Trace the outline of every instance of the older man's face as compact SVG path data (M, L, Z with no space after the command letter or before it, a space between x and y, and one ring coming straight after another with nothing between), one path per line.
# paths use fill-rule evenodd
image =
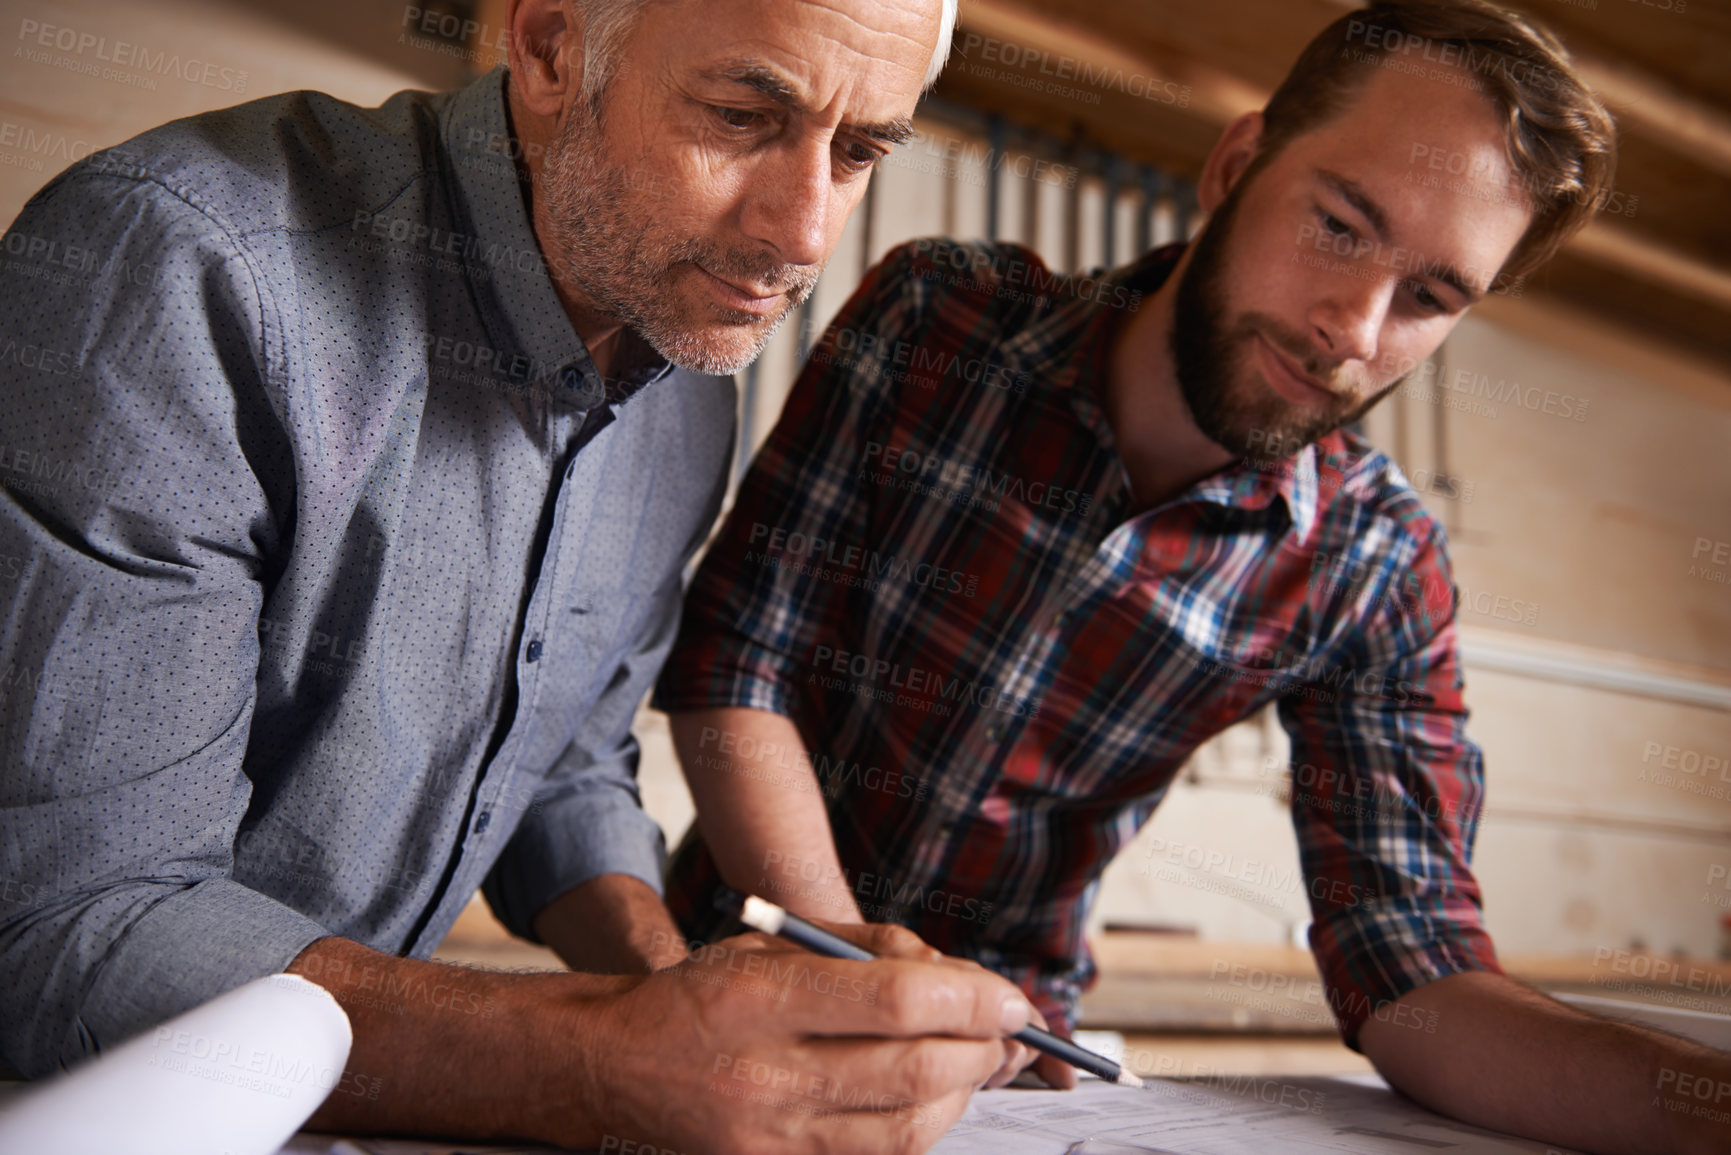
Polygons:
M576 286L599 308L629 324L674 364L704 372L731 373L754 359L778 323L810 294L877 162L905 134L935 49L941 9L939 0L682 0L648 5L628 40L596 116L579 97L564 121L540 188L554 235L544 238Z

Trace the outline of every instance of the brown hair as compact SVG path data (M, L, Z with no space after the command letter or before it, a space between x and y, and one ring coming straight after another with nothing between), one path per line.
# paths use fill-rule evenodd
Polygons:
M1466 74L1462 81L1485 96L1504 118L1506 154L1535 216L1505 264L1505 275L1521 276L1547 261L1609 197L1616 161L1616 127L1603 105L1573 70L1567 51L1551 32L1486 0L1376 0L1367 7L1340 17L1310 42L1264 109L1265 124L1257 161L1264 163L1293 139L1334 117L1376 69L1412 60L1415 66L1452 66Z

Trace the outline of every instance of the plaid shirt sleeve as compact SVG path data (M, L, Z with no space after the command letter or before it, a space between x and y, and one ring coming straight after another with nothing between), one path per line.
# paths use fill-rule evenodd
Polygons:
M912 247L903 247L872 268L811 353L787 399L779 422L754 460L726 522L708 552L689 593L679 638L661 677L653 706L669 713L725 706L753 707L800 719L798 667L807 666L817 640L835 634L833 623L846 612L848 586L825 572L825 558L866 541L869 504L858 478L857 448L866 445L894 403L895 358L880 351L905 346L917 307Z
M1313 918L1309 939L1344 1040L1357 1051L1359 1030L1372 1016L1414 1030L1436 1030L1436 1024L1390 1004L1405 994L1442 976L1473 970L1501 972L1482 920L1481 896L1469 862L1483 799L1483 756L1467 735L1455 622L1454 589L1440 529L1408 492L1395 499L1394 524L1353 535L1366 561L1348 563L1372 574L1357 590L1372 614L1316 674L1304 693L1283 697L1279 716L1292 741L1292 811Z

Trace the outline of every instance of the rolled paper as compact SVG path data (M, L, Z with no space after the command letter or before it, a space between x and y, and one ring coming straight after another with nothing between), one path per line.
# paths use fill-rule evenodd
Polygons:
M0 1108L0 1151L93 1155L274 1155L334 1090L376 1097L378 1080L344 1072L353 1036L346 1014L327 990L298 976L272 975L244 984L17 1095Z

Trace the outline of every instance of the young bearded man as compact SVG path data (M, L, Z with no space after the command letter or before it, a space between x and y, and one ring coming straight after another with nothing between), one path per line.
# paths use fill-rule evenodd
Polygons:
M1324 768L1319 789L1294 792L1292 811L1314 917L1310 940L1344 1038L1412 1098L1470 1122L1594 1151L1727 1150L1731 1132L1695 1114L1665 1110L1662 1072L1731 1079L1727 1056L1569 1010L1500 974L1468 860L1484 792L1480 753L1468 738L1445 537L1391 462L1344 428L1430 355L1473 303L1539 265L1588 218L1614 170L1613 126L1548 33L1479 0L1404 0L1345 15L1311 44L1267 107L1229 125L1206 163L1198 193L1211 217L1198 237L1096 279L1054 278L1030 252L1010 245L910 244L871 271L812 356L693 587L681 636L658 687L698 809L697 829L674 860L668 902L695 938L715 932L708 895L722 878L810 915L901 922L938 947L1010 975L1065 1029L1092 971L1081 932L1103 868L1150 814L1197 745L1273 701L1293 743L1293 761ZM1416 144L1451 158L1447 182L1408 165ZM1069 1071L1041 1059L1047 1082L1069 1083Z
M287 969L331 990L354 1024L350 1075L312 1121L319 1128L535 1138L572 1146L654 1138L685 1151L917 1151L933 1143L976 1086L1014 1056L1000 1039L1032 1010L1014 986L972 964L941 960L898 927L856 932L891 961L797 969L786 948L755 938L651 976L683 956L660 898L661 833L637 805L630 721L673 639L684 563L709 530L726 481L736 398L728 380L813 286L880 156L900 138L951 37L954 0L514 0L510 65L453 94L402 93L376 110L297 92L174 123L74 166L32 199L8 234L0 294L5 471L0 478L0 552L8 561L0 734L0 1056L29 1077L72 1064L243 982ZM479 886L514 932L550 944L573 966L619 974L488 975L424 962ZM792 1104L749 1093L762 1070L826 1091Z

